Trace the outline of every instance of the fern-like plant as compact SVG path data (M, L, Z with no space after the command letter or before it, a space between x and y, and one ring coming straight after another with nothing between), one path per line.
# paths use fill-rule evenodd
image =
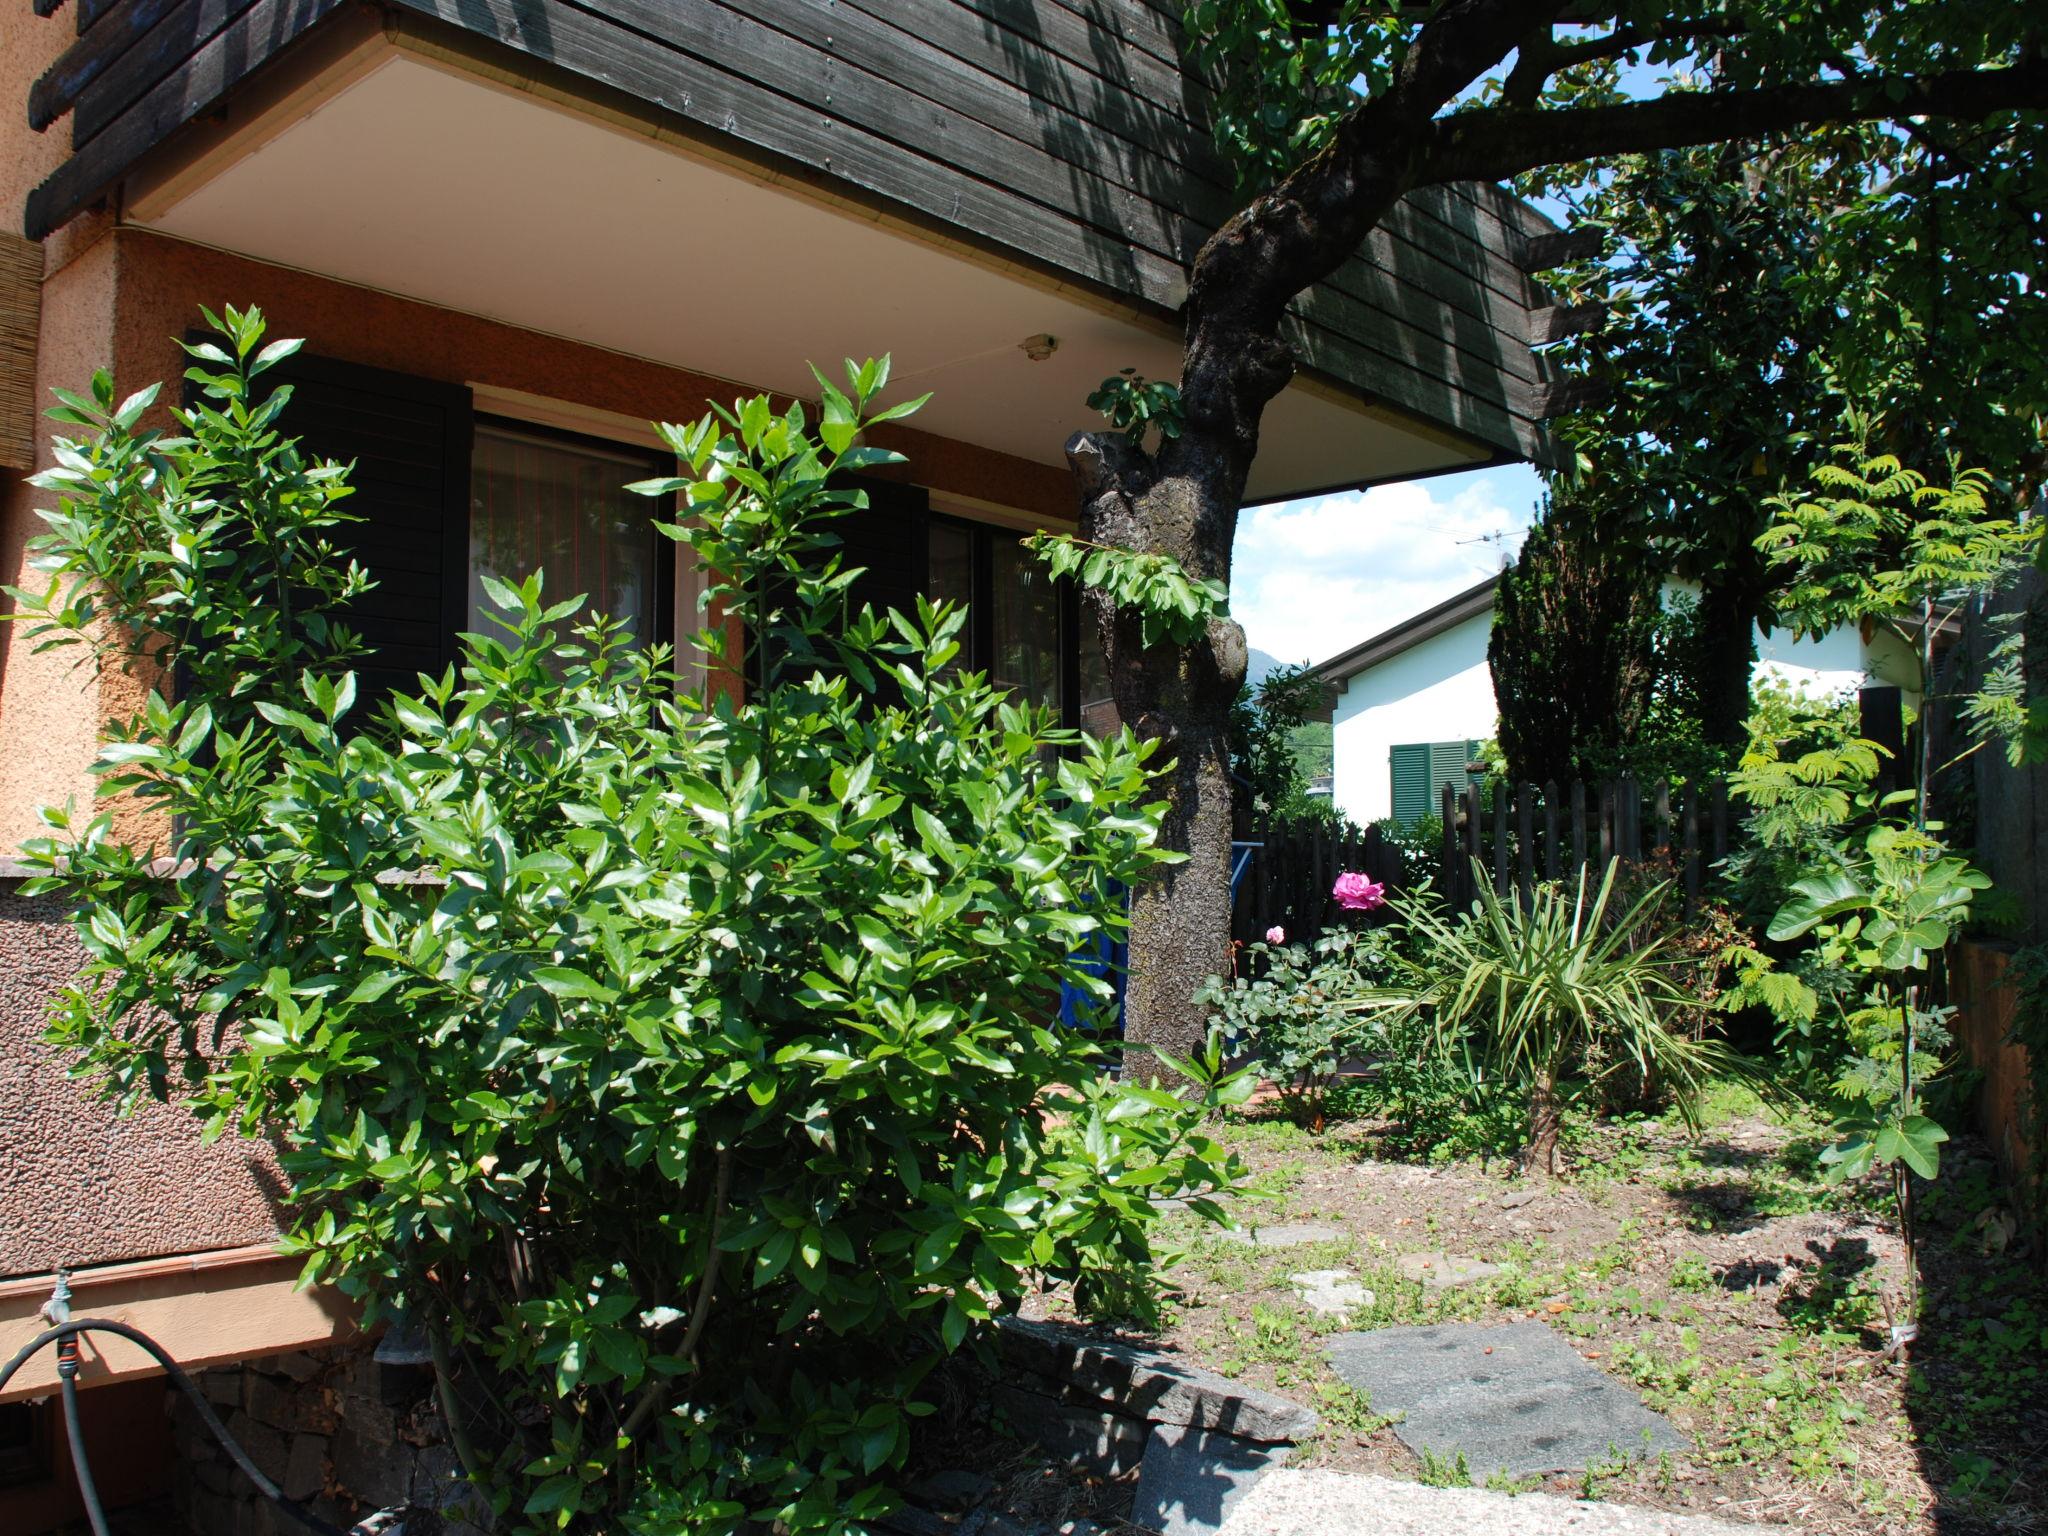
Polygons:
M1667 884L1656 885L1623 911L1613 910L1618 861L1610 861L1596 888L1582 869L1576 881L1539 883L1525 903L1518 892L1496 893L1481 870L1478 901L1455 916L1425 898L1403 912L1402 972L1395 984L1366 994L1356 1007L1420 1015L1429 1049L1464 1066L1475 1082L1510 1082L1526 1094L1528 1127L1522 1167L1527 1174L1553 1174L1563 1115L1572 1098L1626 1067L1671 1093L1688 1124L1693 1124L1698 1097L1712 1077L1743 1071L1742 1060L1720 1043L1672 1027L1673 1018L1691 1001L1675 978L1678 961L1651 928Z

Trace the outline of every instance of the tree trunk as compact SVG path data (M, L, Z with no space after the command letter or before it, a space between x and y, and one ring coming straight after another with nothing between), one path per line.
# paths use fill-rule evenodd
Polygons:
M1769 588L1761 555L1753 551L1746 556L1738 556L1704 577L1699 607L1700 652L1698 685L1702 733L1707 743L1739 748L1745 742L1745 726L1750 710L1750 693L1757 657L1756 632Z
M1192 1000L1207 976L1228 974L1231 909L1229 879L1232 803L1228 741L1230 710L1245 677L1246 653L1242 629L1227 619L1213 621L1205 638L1190 645L1143 645L1139 613L1111 611L1095 603L1112 689L1122 722L1145 738L1160 741L1161 762L1171 762L1161 845L1189 855L1185 862L1168 866L1131 894L1130 966L1123 1012L1128 1072L1148 1083L1163 1075L1150 1053L1154 1046L1182 1058L1198 1052L1206 1034L1206 1015ZM1227 580L1243 472L1167 476L1151 458L1118 439L1080 435L1067 445L1083 494L1082 537L1140 552L1169 554L1197 578Z
M1115 435L1077 434L1066 447L1078 483L1083 537L1134 552L1167 554L1196 579L1228 581L1236 518L1257 448L1263 411L1293 377L1296 358L1281 336L1289 302L1344 263L1415 180L1439 110L1547 20L1534 0L1455 0L1457 25L1427 27L1402 59L1388 93L1344 116L1328 144L1274 189L1256 198L1203 245L1192 264L1185 306L1179 431L1150 454ZM1244 636L1236 623L1218 619L1195 644L1143 647L1136 614L1100 615L1113 695L1125 725L1163 742L1163 755L1176 763L1163 844L1190 857L1134 893L1124 1037L1140 1059L1151 1045L1186 1051L1206 1033L1191 996L1209 973L1226 973L1229 938L1228 848L1231 824L1227 747L1228 716L1245 671ZM1137 1076L1152 1076L1149 1062L1133 1060Z
M1561 1131L1562 1107L1558 1097L1555 1073L1545 1069L1538 1074L1530 1093L1527 1140L1523 1156L1522 1171L1525 1176L1546 1178L1556 1173L1556 1153Z

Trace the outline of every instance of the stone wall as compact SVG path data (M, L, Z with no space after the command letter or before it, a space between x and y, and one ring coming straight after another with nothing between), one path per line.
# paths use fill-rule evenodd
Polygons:
M368 1346L280 1355L205 1371L194 1379L257 1468L321 1517L343 1528L379 1510L410 1506L428 1513L407 1519L405 1536L473 1536L480 1528L462 1517L473 1510L438 1409L429 1368L380 1364ZM175 1506L190 1536L288 1536L303 1529L257 1493L206 1427L185 1395L173 1389L171 1409L176 1445Z

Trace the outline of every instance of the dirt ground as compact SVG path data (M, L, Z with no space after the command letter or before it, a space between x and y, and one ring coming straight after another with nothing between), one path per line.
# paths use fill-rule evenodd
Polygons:
M1340 1237L1277 1250L1224 1240L1190 1214L1177 1217L1170 1235L1186 1246L1153 1339L1225 1374L1314 1404L1325 1427L1296 1463L1457 1482L1457 1470L1418 1464L1371 1405L1327 1369L1321 1340L1333 1332L1405 1323L1543 1319L1671 1419L1696 1445L1692 1454L1521 1485L1823 1533L2048 1532L2048 1292L2014 1245L2015 1229L1981 1150L1959 1137L1922 1200L1923 1323L1907 1369L1886 1360L1887 1299L1904 1295L1903 1254L1884 1185L1832 1188L1818 1177L1819 1128L1773 1121L1743 1092L1719 1094L1707 1128L1696 1140L1675 1124L1650 1118L1580 1130L1564 1178L1525 1182L1505 1163L1400 1161L1371 1122L1334 1123L1319 1137L1277 1118L1245 1118L1221 1132L1249 1164L1258 1198L1235 1204L1240 1225L1325 1224ZM1289 1275L1318 1270L1348 1270L1371 1299L1341 1318L1305 1307ZM1435 1252L1497 1264L1496 1275L1437 1290L1401 1271L1401 1256ZM1057 1294L1031 1310L1062 1315Z

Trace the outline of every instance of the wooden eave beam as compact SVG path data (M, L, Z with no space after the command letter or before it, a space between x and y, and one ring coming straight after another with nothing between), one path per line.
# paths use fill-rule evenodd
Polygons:
M1608 307L1603 301L1574 305L1554 305L1532 310L1529 314L1528 343L1531 347L1542 347L1579 335L1594 333L1604 328Z
M1573 262L1588 260L1598 256L1603 248L1606 231L1598 226L1586 226L1581 228L1526 237L1514 253L1515 264L1526 273L1540 272Z

